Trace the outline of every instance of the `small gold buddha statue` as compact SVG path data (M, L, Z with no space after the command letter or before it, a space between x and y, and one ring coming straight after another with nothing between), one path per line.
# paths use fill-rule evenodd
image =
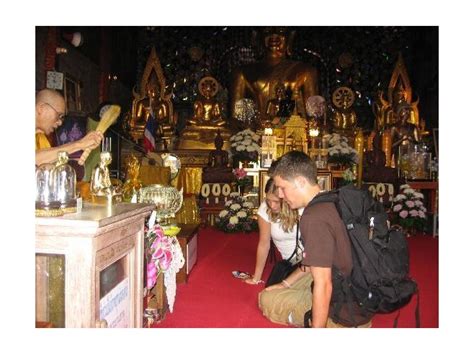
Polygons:
M133 196L137 194L142 186L142 182L138 179L140 168L140 162L136 156L132 154L129 158L127 164L127 180L123 187L123 196L126 201L131 200Z
M355 127L356 127L357 120L355 111L352 107L355 100L355 96L353 91L347 87L340 87L335 90L332 96L332 100L335 107L335 111L332 120L333 130L338 133L345 135L352 135Z
M382 91L379 91L373 105L373 111L376 118L376 130L380 132L387 126L393 126L397 123L399 107L407 105L411 106L410 116L408 122L415 125L420 129L422 123L419 118L419 114L417 106L419 100L412 102L412 90L407 70L400 52L391 77L387 93L388 101L384 99Z
M302 107L303 118L307 116L304 110L304 104L309 96L318 95L319 89L318 81L319 79L319 74L317 70L309 65L299 61L294 61L287 58L291 53L292 42L294 37L294 31L290 32L287 28L281 27L268 27L263 29L260 33L263 38L262 43L265 47L266 55L262 61L244 66L236 69L233 73L232 83L230 88L231 98L230 106L232 110L232 117L235 118L235 103L244 98L251 97L256 102L257 110L260 115L256 120L263 121L267 120L267 106L275 91L275 87L282 82L286 90L297 91L301 93L298 98L302 102L296 102L297 107Z
M392 145L392 154L394 157L395 166L398 167L399 150L400 145L407 145L412 143L416 143L420 141L420 134L419 130L417 126L409 122L409 120L412 115L412 107L408 104L401 104L398 108L396 115L396 119L397 123L386 128L390 129Z
M174 134L174 128L176 120L173 110L173 106L170 93L166 91L166 81L155 48L153 47L145 67L138 91L134 88L133 93L134 98L131 109L124 119L124 127L136 142L143 139L144 130L147 122L150 117L154 117L158 123L157 136L161 142L167 142L169 145Z
M91 180L90 185L90 191L93 196L102 196L113 195L114 189L111 182L108 165L110 165L112 158L110 152L102 152L100 155L100 161L98 165L94 169Z
M397 85L394 89L392 93L392 103L390 109L386 111L385 121L385 125L392 125L397 124L398 118L399 118L397 112L403 106L408 105L407 98L407 94L400 80Z
M198 86L201 97L194 102L194 115L192 119L188 120L189 124L194 125L202 125L221 126L226 124L221 115L222 111L220 104L214 98L218 91L218 83L213 77L207 76L200 80Z
M261 122L262 126L266 126L270 122L275 126L281 123L284 123L285 119L289 117L293 111L295 105L294 101L288 98L283 82L279 82L275 87L275 97L269 100L267 106L266 111L266 115L262 117L262 121Z
M214 148L214 140L218 131L224 141L225 148L229 149L229 139L231 135L230 129L226 127L227 122L223 118L221 105L215 98L218 92L219 86L218 82L212 76L206 76L200 80L198 87L201 97L197 99L194 105L194 113L192 118L187 120L187 124L181 133L178 145L178 149L203 149L210 150Z
M218 130L214 142L215 146L215 150L212 150L209 154L207 167L206 165L203 169L202 179L204 183L217 182L229 182L234 181L235 177L232 172L232 169L229 164L229 160L228 153L222 149L224 142L220 133L220 130Z
M136 108L136 116L135 120L132 120L131 125L134 129L144 130L146 123L151 116L158 122L158 134L162 137L167 137L172 135L173 129L171 124L170 109L168 102L162 100L158 94L159 90L154 80L153 80L146 85L146 96L138 101Z

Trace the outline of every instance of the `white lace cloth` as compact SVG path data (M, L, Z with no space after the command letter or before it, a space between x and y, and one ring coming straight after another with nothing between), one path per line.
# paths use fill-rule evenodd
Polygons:
M171 312L172 314L174 305L176 293L176 275L179 271L184 265L185 261L183 253L180 245L176 237L172 242L172 260L169 268L164 273L164 283L166 290L166 294L168 302L170 314Z

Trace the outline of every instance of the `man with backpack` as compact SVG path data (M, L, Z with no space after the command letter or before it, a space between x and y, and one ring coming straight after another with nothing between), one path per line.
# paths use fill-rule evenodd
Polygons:
M281 283L267 288L259 294L259 305L264 315L274 322L288 324L302 327L304 323L304 315L312 308L312 315L310 319L312 327L330 327L353 326L370 327L372 314L364 313L358 305L353 303L342 303L335 307L332 301L334 272L340 272L342 276L347 277L351 276L352 266L351 245L344 225L333 202L310 203L320 192L316 177L317 173L316 166L309 156L300 151L293 151L281 157L272 174L279 191L279 196L285 200L293 209L304 207L304 212L300 221L301 236L305 249L302 262L304 266L293 273Z
M389 228L388 216L382 204L374 200L367 191L360 190L352 186L345 186L337 190L321 193L316 179L317 169L308 155L297 151L292 151L282 157L271 173L281 197L294 209L305 207L300 221L301 239L305 248L302 261L303 267L296 270L279 284L267 288L259 295L259 306L266 317L275 322L310 327L371 327L371 319L375 313L387 313L398 310L409 302L413 294L418 293L417 283L409 277L409 266L408 247L404 233L398 227ZM415 312L416 327L420 326L418 296ZM396 328L398 321L398 315L393 324Z

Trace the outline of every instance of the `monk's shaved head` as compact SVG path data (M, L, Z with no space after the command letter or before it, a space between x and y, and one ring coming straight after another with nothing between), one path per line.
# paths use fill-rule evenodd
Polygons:
M64 98L60 92L50 89L43 89L36 94L35 110L36 112L36 131L46 134L50 134L58 127L62 124L62 118L65 113L66 107Z
M57 100L62 100L64 99L61 93L55 90L51 89L43 89L36 94L36 104L41 103L47 103L51 104L52 103L57 102Z

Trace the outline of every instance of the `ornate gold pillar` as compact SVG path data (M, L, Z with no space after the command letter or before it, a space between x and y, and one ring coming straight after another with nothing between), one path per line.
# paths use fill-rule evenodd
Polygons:
M383 133L382 140L382 150L384 151L386 158L386 162L385 166L387 167L391 167L392 159L392 141L391 134L390 130L386 129Z
M354 143L354 147L357 152L359 160L357 168L357 185L359 188L361 187L362 179L363 162L364 144L364 136L362 128L358 128L357 131Z

